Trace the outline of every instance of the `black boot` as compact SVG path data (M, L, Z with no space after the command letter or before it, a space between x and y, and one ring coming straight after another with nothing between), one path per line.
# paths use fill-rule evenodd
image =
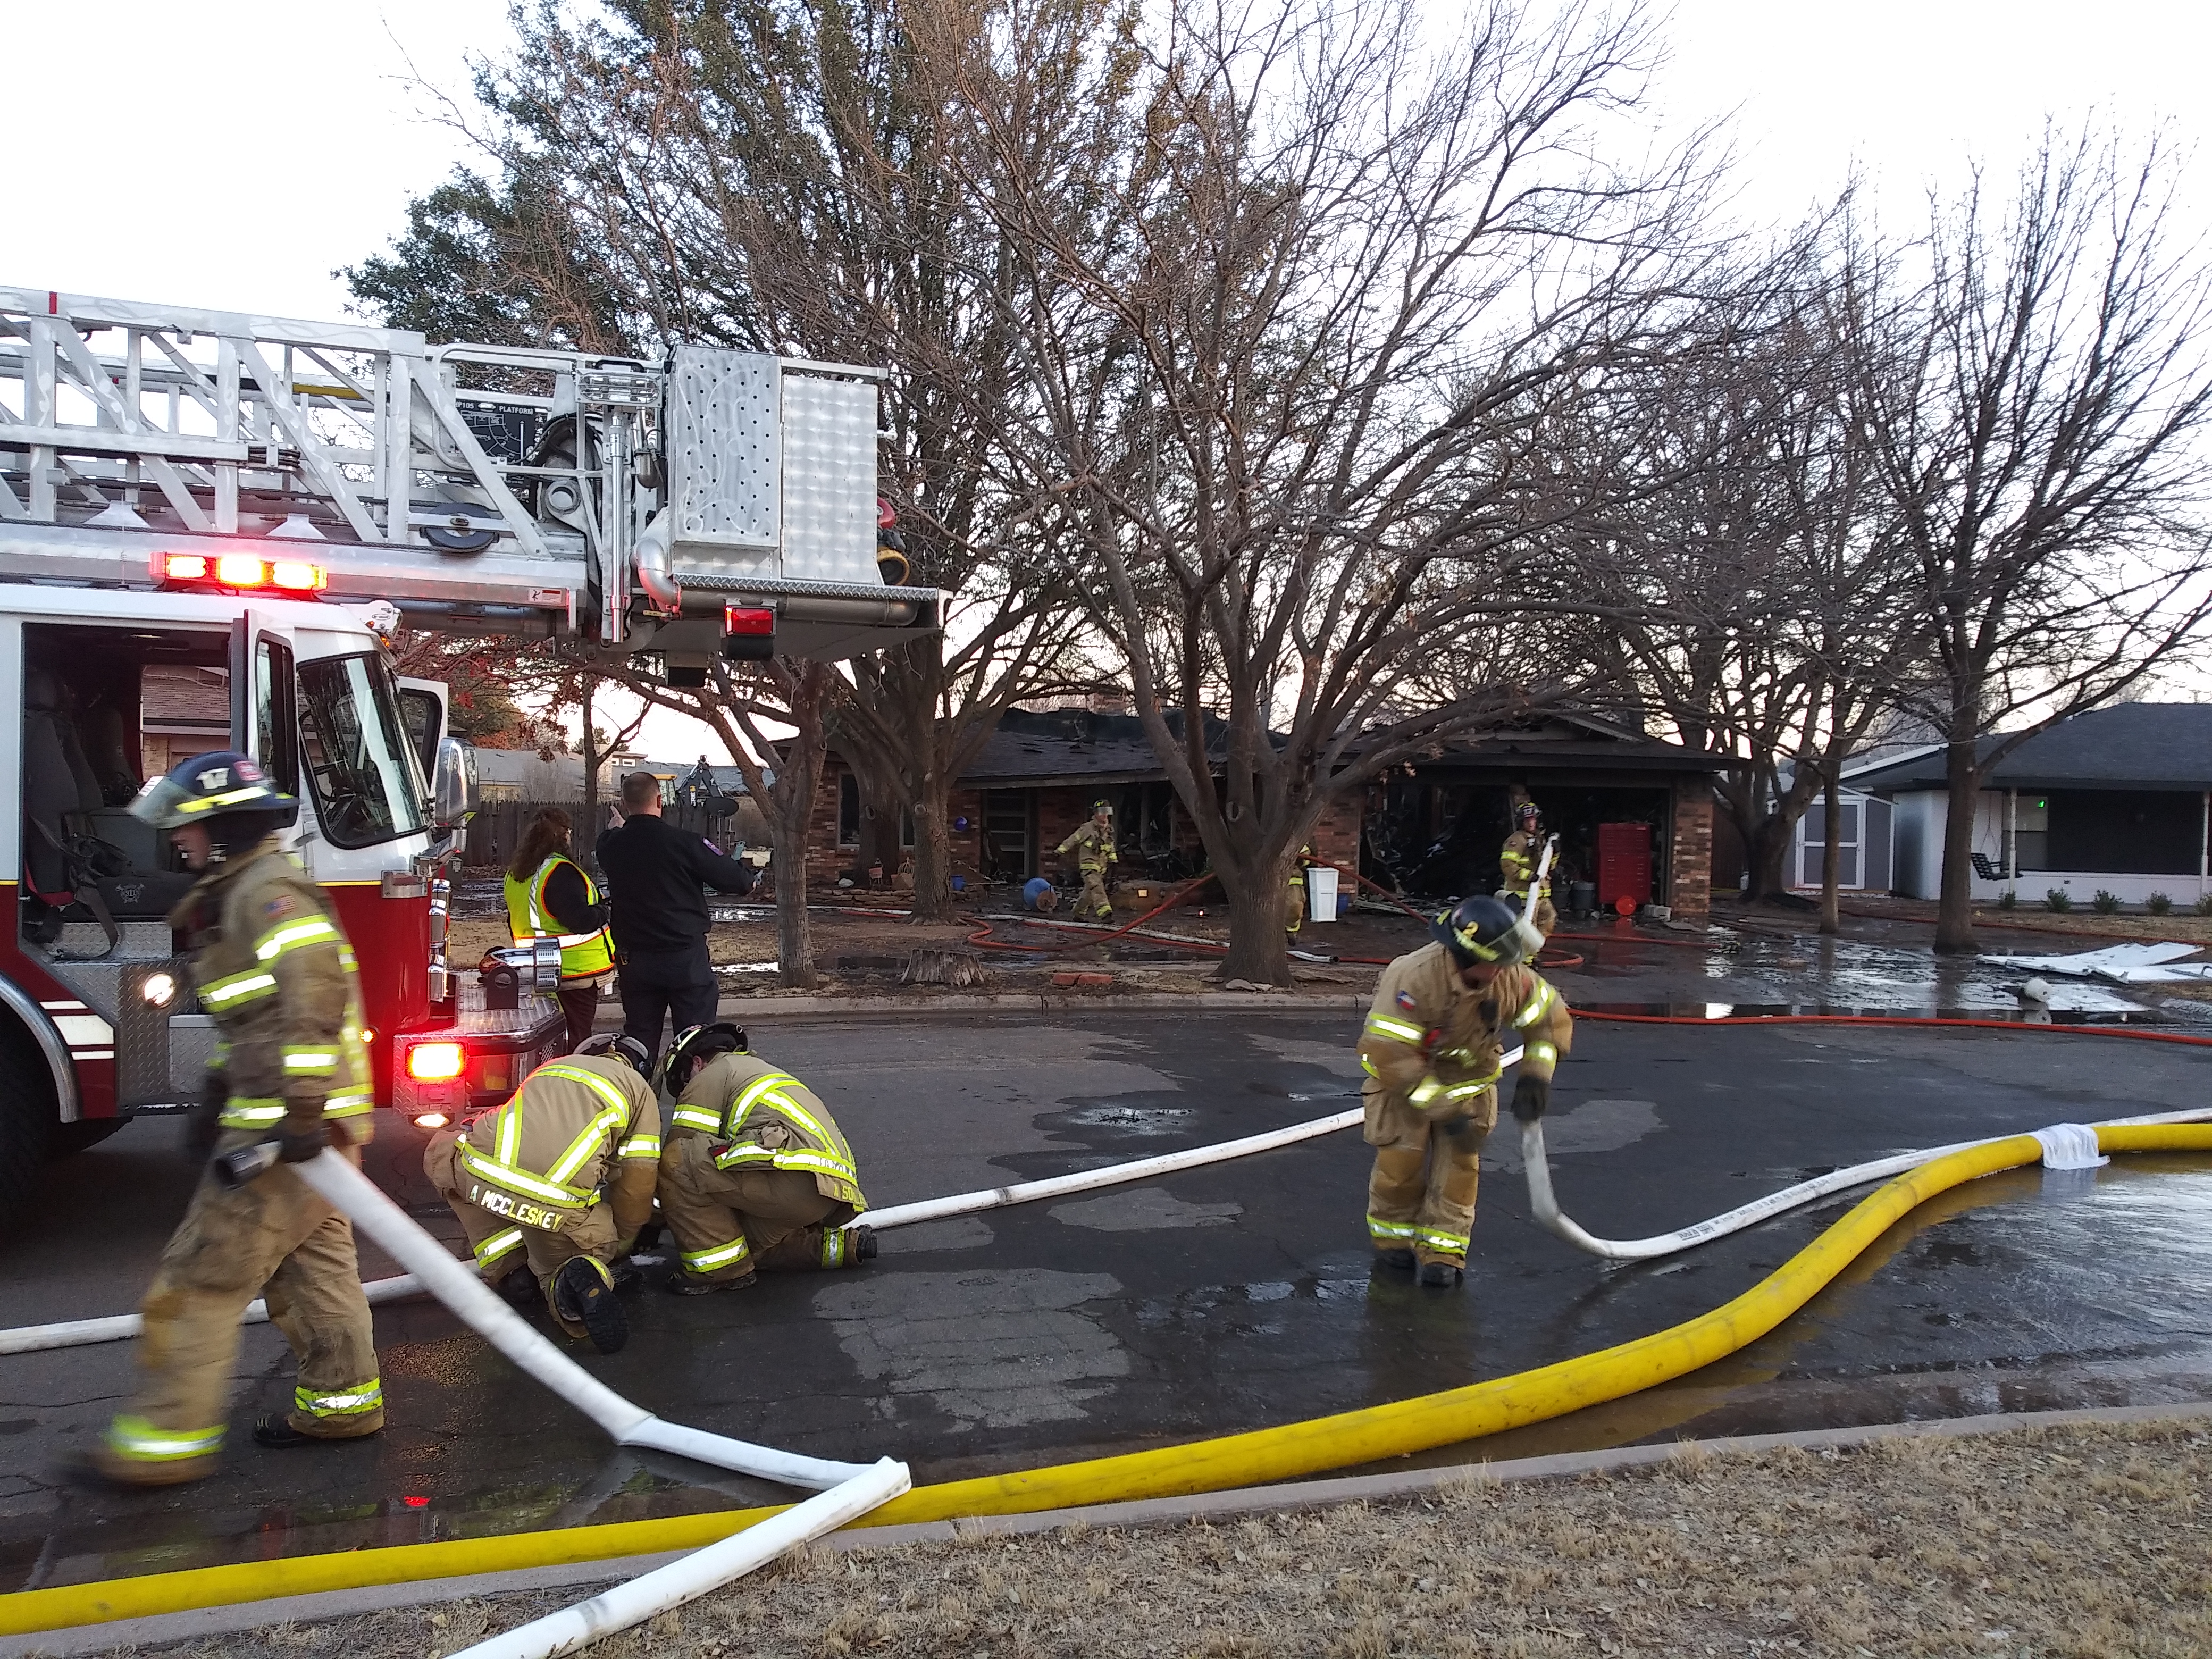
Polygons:
M612 1273L592 1256L576 1256L563 1263L553 1278L554 1304L562 1317L581 1325L598 1352L612 1355L625 1345L628 1334L626 1316L616 1297Z
M1418 1283L1425 1287L1449 1288L1458 1285L1463 1279L1462 1269L1449 1261L1433 1261L1421 1264L1418 1274Z
M1409 1248L1400 1247L1380 1249L1375 1252L1375 1262L1378 1267L1396 1271L1412 1272L1416 1265L1413 1251Z

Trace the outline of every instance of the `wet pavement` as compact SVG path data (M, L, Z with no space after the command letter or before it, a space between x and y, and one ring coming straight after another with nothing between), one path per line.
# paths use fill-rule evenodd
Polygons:
M690 1299L641 1290L627 1351L584 1363L616 1389L672 1419L824 1456L907 1458L919 1482L1158 1444L1375 1403L1516 1371L1662 1328L1715 1307L1780 1264L1852 1201L1847 1196L1664 1262L1614 1267L1578 1254L1529 1223L1510 1133L1493 1143L1467 1286L1443 1293L1370 1273L1361 1220L1368 1154L1350 1133L1164 1180L891 1231L868 1269L774 1279L738 1296ZM2050 1406L2212 1398L2212 1159L2161 1156L2063 1177L2030 1170L1973 1183L1907 1218L1801 1316L1732 1359L1645 1395L1424 1459L1506 1455L1711 1433ZM785 1494L665 1456L622 1452L430 1304L376 1312L392 1427L376 1441L288 1454L255 1449L241 1431L289 1394L290 1364L273 1330L246 1332L226 1468L197 1488L134 1495L65 1485L55 1466L93 1439L129 1384L132 1343L0 1358L0 1581L13 1589L240 1559L730 1507ZM2051 1034L1864 1027L1638 1027L1590 1024L1562 1071L1549 1134L1562 1204L1594 1232L1632 1237L1680 1226L1832 1166L1975 1135L2204 1103L2212 1050ZM756 1046L811 1083L839 1113L878 1205L1050 1175L1254 1132L1339 1109L1356 1097L1355 1014L1303 1017L1136 1014L755 1025ZM173 1124L149 1121L54 1170L39 1211L0 1244L9 1273L0 1322L9 1326L127 1310L186 1196ZM444 1237L457 1237L419 1177L418 1137L398 1126L375 1148L378 1174Z

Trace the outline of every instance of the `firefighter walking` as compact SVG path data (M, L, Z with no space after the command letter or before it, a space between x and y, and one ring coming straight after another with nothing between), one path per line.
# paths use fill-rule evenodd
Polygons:
M1307 910L1307 870L1316 863L1310 844L1302 845L1293 862L1287 881L1286 908L1285 930L1288 939L1296 941Z
M532 1279L563 1334L611 1354L627 1342L627 1318L616 1296L615 1260L629 1252L651 1214L662 1143L659 1103L646 1075L651 1063L643 1046L629 1036L609 1035L591 1038L579 1053L537 1067L507 1102L460 1128L434 1135L424 1153L424 1170L462 1224L482 1275L514 1301L528 1297Z
M678 1242L682 1268L667 1283L672 1292L697 1295L750 1286L760 1271L812 1271L858 1266L875 1255L875 1235L866 1228L843 1225L866 1209L850 1146L825 1105L797 1079L750 1054L743 1030L722 1022L681 1034L665 1061L662 1085L678 1101L659 1178L661 1215Z
M1557 915L1551 900L1548 873L1539 876L1544 841L1541 811L1532 801L1522 801L1515 811L1515 829L1504 843L1499 861L1503 880L1499 896L1525 912L1530 888L1534 885L1537 896L1533 921L1537 933L1547 938L1556 928Z
M352 952L315 886L280 846L276 832L294 822L298 806L245 754L218 750L186 760L143 791L132 815L167 832L199 879L168 919L191 951L190 978L219 1034L216 1060L186 1141L198 1163L276 1142L277 1161L234 1187L204 1174L143 1301L138 1386L91 1459L100 1474L129 1485L167 1485L211 1474L222 1438L245 1307L260 1295L298 1361L292 1409L257 1420L252 1437L265 1447L289 1448L376 1434L385 1421L378 1363L349 1223L289 1168L335 1145L354 1160L370 1137L371 1082Z
M1502 1051L1512 1041L1525 1045L1511 1107L1516 1120L1532 1121L1547 1109L1555 1064L1570 1046L1572 1024L1564 999L1522 960L1540 943L1518 913L1501 899L1480 895L1464 899L1431 924L1435 942L1396 959L1383 970L1360 1040L1365 1140L1375 1148L1367 1225L1381 1265L1417 1272L1421 1285L1448 1288L1462 1278L1476 1197L1482 1144L1496 1122Z
M1109 921L1113 912L1105 885L1106 871L1116 860L1112 823L1113 811L1110 803L1103 799L1094 802L1093 815L1059 845L1058 851L1063 855L1075 851L1083 890L1077 906L1077 915L1090 920Z

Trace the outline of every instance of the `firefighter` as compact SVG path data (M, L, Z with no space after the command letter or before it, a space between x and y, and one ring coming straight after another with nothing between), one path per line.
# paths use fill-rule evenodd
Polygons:
M750 1054L744 1032L734 1024L719 1023L690 1029L678 1037L665 1062L661 1085L678 1101L660 1170L659 1202L663 1218L677 1240L682 1266L667 1287L678 1294L699 1295L750 1286L760 1271L805 1271L856 1267L876 1255L872 1231L843 1225L866 1209L849 1146L823 1102L796 1079Z
M258 1419L252 1437L264 1447L289 1448L376 1434L385 1423L378 1363L349 1223L289 1168L336 1146L354 1161L370 1135L372 1088L353 954L315 886L280 845L277 832L295 821L298 807L243 753L216 750L187 759L143 790L130 809L139 820L167 831L198 880L167 919L191 951L191 980L219 1036L204 1096L188 1122L187 1152L197 1163L274 1141L278 1160L239 1186L204 1175L143 1300L139 1387L91 1458L95 1469L119 1483L152 1486L190 1481L211 1473L216 1462L245 1307L260 1295L298 1360L292 1410Z
M424 1171L459 1219L485 1280L518 1303L533 1299L532 1281L562 1334L611 1354L625 1345L627 1318L616 1296L615 1260L628 1255L651 1212L662 1145L659 1104L647 1078L652 1061L643 1045L627 1035L605 1034L589 1039L575 1054L539 1066L504 1104L431 1139L424 1155Z
M1524 912L1531 884L1536 885L1537 899L1533 919L1537 933L1547 938L1556 928L1557 914L1551 902L1549 874L1537 879L1544 841L1541 811L1533 801L1522 800L1515 810L1515 829L1504 843L1499 862L1504 882L1498 896ZM1530 950L1531 957L1541 943L1540 938Z
M1462 1279L1477 1191L1480 1150L1498 1115L1496 1091L1504 1047L1516 1041L1525 1045L1511 1106L1516 1120L1533 1122L1547 1108L1555 1063L1571 1045L1571 1023L1565 1000L1522 959L1533 947L1533 930L1513 907L1495 897L1474 895L1437 916L1431 926L1434 942L1394 961L1382 973L1358 1046L1364 1071L1364 1139L1375 1149L1367 1225L1382 1266L1413 1270L1423 1285L1449 1287Z
M560 951L559 999L568 1024L568 1050L574 1053L592 1033L602 987L612 977L614 947L607 923L607 909L588 873L569 856L570 818L556 806L542 808L523 835L504 879L504 893L513 942L520 946L547 937L557 940Z
M1285 929L1289 939L1294 940L1299 933L1307 907L1306 882L1305 871L1316 863L1310 843L1301 846L1288 878Z
M1112 911L1104 883L1105 872L1116 860L1112 826L1113 810L1109 802L1102 799L1094 802L1093 815L1058 846L1058 852L1064 855L1075 850L1083 891L1076 912L1084 917L1103 921L1111 920Z

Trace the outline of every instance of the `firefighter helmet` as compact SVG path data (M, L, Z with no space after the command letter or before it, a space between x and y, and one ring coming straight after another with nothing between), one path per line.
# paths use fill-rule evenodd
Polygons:
M651 1053L641 1041L625 1033L599 1033L586 1038L574 1051L578 1057L592 1057L611 1054L626 1060L638 1074L650 1079L652 1070Z
M732 1052L750 1053L746 1030L731 1022L714 1022L690 1027L678 1034L663 1064L661 1084L672 1096L680 1095L701 1066L717 1055Z
M1541 809L1532 800L1523 800L1516 806L1514 817L1516 828L1533 835L1540 832L1542 821Z
M141 789L129 809L134 818L163 830L210 822L237 813L272 817L276 827L290 824L297 815L298 800L277 789L256 761L238 751L218 750L204 753L184 760Z
M1483 894L1462 898L1455 906L1437 915L1430 926L1432 937L1445 945L1462 969L1485 963L1511 963L1530 957L1543 945L1542 936L1514 907L1501 900Z

